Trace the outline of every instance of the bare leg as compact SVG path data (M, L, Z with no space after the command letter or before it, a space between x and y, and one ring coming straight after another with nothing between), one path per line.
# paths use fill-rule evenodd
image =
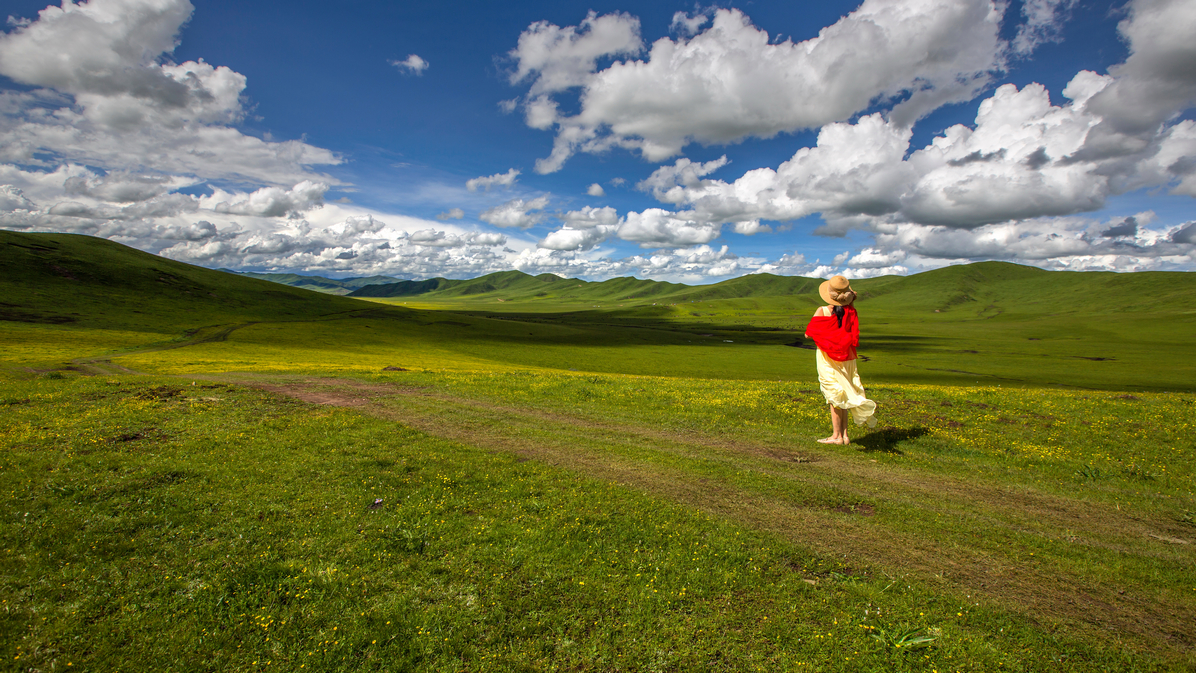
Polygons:
M840 444L846 445L851 443L847 433L849 412L845 409L833 408L832 413L834 416L833 425L837 432Z
M829 437L817 440L819 443L836 444L849 444L850 441L846 433L848 410L839 409L829 404L833 434Z
M833 444L838 444L838 436L839 432L836 423L837 417L835 413L835 407L832 405L828 405L831 417L833 434L828 437L816 440L820 443Z

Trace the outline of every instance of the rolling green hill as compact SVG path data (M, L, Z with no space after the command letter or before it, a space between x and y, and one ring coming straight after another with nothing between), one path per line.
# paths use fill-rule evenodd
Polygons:
M37 324L64 324L122 330L162 332L236 321L294 320L378 308L353 299L327 295L169 260L103 239L73 234L28 234L0 231L0 320Z
M1196 309L1196 274L1177 272L1056 272L1004 262L984 262L942 268L908 276L887 276L853 281L863 305L883 299L885 311L904 310L987 314L1000 310L1057 315L1061 313L1115 313L1144 310L1164 310L1176 313ZM810 297L817 303L816 291L822 279L753 274L709 285L694 286L625 277L596 282L544 274L534 277L518 271L507 271L468 280L435 279L372 284L353 291L350 296L366 298L405 298L433 302L458 302L463 306L489 302L524 302L545 304L610 302L671 303L743 299Z
M439 290L451 287L465 281L457 281L441 278L435 278L421 281L407 280L367 286L357 289L349 294L358 297L403 297L427 294Z
M387 292L390 297L341 297L174 262L101 239L74 235L0 233L0 341L17 361L40 340L52 340L60 349L37 357L71 358L156 344L225 337L235 329L240 343L255 339L269 354L246 360L246 367L291 360L288 349L303 349L310 362L368 361L439 362L449 367L484 362L499 366L738 379L770 379L807 376L810 345L800 335L818 300L819 279L759 274L699 287L621 277L597 283L512 271L468 280L437 279L368 286L358 293ZM855 281L862 326L861 354L867 381L1170 390L1196 389L1196 274L1155 272L1129 274L1052 272L1013 264L990 262L944 268L905 277L892 276Z

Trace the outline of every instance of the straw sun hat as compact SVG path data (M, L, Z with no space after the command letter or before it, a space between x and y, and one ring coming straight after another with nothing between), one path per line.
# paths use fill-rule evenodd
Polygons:
M857 296L850 287L849 280L845 277L841 275L836 275L821 284L819 288L819 293L822 299L832 306L844 306L852 304Z

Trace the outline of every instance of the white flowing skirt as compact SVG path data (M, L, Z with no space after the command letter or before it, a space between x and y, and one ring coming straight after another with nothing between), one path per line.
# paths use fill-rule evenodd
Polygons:
M856 360L836 361L828 357L821 349L817 349L816 354L817 369L820 388L828 404L838 408L848 410L857 425L866 425L874 428L877 422L875 418L876 405L874 401L867 399L857 369Z

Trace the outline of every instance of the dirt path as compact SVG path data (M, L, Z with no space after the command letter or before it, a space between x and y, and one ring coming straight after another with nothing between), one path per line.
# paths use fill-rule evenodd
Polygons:
M1098 638L1130 633L1147 647L1180 650L1196 646L1196 606L1188 597L1158 597L1141 585L1128 587L1059 570L1047 554L1032 555L1025 541L1081 544L1112 553L1156 557L1170 563L1193 548L1171 522L1147 520L1115 509L1026 490L968 481L808 449L661 430L451 396L420 388L330 379L271 380L236 376L219 378L316 404L349 407L448 439L541 460L598 479L622 483L782 537L856 567L871 568L895 577L910 576L948 593L979 596L1045 623L1062 622ZM776 481L838 495L837 503L796 501L783 493L732 483L701 468L705 460L730 464ZM957 525L937 527L936 521L953 521Z
M109 358L86 358L73 360L73 362L79 372L88 375L96 375L100 376L115 375L144 375L140 372L114 363Z

